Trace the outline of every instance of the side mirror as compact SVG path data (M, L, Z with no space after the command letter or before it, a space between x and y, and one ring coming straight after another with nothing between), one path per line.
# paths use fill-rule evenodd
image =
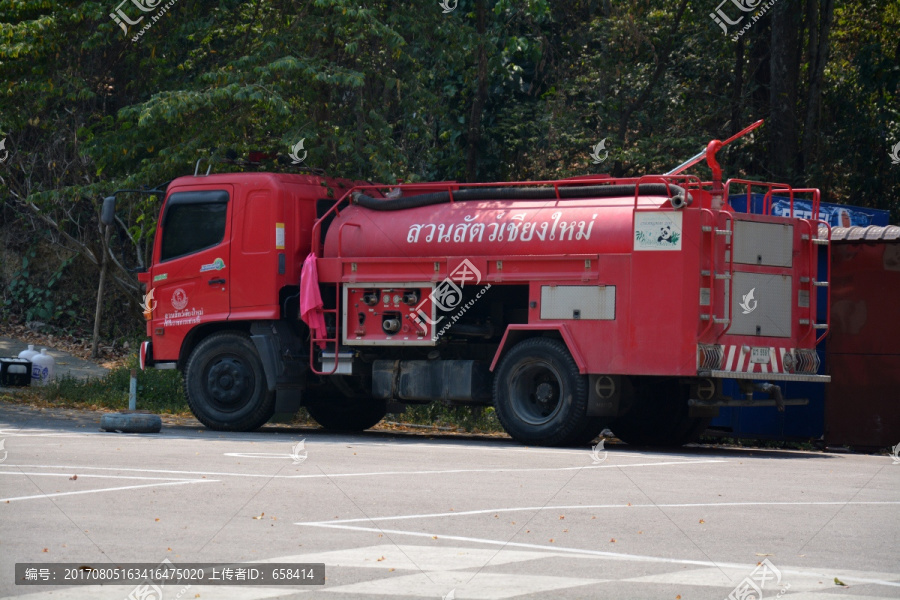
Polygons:
M107 226L113 225L115 221L115 212L116 196L109 196L104 199L100 217L101 223Z

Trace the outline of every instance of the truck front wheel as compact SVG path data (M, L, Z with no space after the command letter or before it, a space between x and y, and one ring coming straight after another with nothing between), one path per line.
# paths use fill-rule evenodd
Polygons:
M184 374L184 388L189 406L198 420L210 429L226 431L252 431L266 423L274 413L276 395L268 390L261 361L251 340L246 334L235 332L224 332L209 336L197 345L188 359Z
M564 344L557 340L545 338L530 338L515 345L502 360L495 376L493 396L498 418L508 434L520 443L549 446L573 445L586 443L602 429L597 419L586 416L588 401L588 377L579 373L577 365Z

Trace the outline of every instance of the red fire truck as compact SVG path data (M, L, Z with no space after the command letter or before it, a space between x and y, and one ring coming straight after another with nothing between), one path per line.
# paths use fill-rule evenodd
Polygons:
M244 431L258 428L277 413L304 407L326 429L361 430L372 426L398 404L440 403L493 407L506 432L521 443L549 445L586 444L606 426L627 443L680 444L696 440L721 406L791 404L771 381L823 381L815 348L829 326L816 321L817 291L828 283L817 279L817 246L829 243L828 225L811 219L734 212L726 200L735 191L818 198L818 190L799 190L783 184L723 179L714 155L723 143L714 140L702 155L713 171L708 183L680 172L635 178L593 176L552 181L479 184L437 183L382 186L311 175L261 173L197 174L172 180L165 191L149 268L138 277L147 286L147 341L141 347L142 367L181 369L186 395L194 415L210 429ZM736 379L741 393L725 398L721 382ZM113 222L115 194L104 202L103 221Z

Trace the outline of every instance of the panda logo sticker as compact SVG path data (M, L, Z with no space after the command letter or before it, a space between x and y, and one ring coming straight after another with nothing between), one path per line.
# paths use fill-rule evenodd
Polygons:
M681 250L682 240L682 212L655 212L643 211L635 213L635 218L633 246L635 251L676 251Z

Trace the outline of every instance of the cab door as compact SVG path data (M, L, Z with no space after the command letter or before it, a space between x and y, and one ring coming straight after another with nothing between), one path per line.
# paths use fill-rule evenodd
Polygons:
M152 313L151 328L155 360L174 360L178 358L182 341L189 330L204 322L227 320L230 312L230 269L231 225L234 201L232 185L216 185L190 188L176 188L168 197L159 222L161 230L157 232L151 279L155 308Z

